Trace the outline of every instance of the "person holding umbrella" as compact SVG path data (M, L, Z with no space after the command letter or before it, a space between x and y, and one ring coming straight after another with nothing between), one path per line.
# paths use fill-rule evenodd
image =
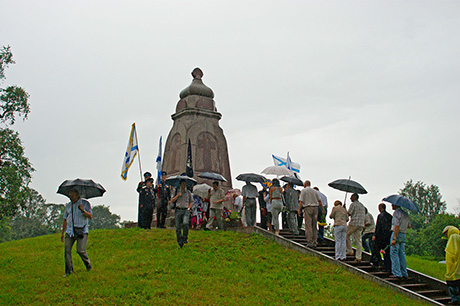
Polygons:
M186 180L181 180L179 184L179 189L177 193L171 200L171 202L175 203L175 218L176 236L177 242L181 249L188 241L188 229L190 217L190 211L193 203L193 199L192 194L187 188L187 184Z
M360 262L362 258L362 232L364 228L365 222L366 207L362 203L358 201L359 197L357 193L353 193L350 199L352 202L348 210L348 215L350 216L350 220L347 228L346 243L347 254L346 255L350 256L354 255L351 242L351 236L353 236L356 247L356 261Z
M396 195L391 195L382 199L382 201L391 203L394 211L392 220L390 250L392 277L402 278L403 279L408 277L406 260L405 251L406 231L410 226L408 213L401 209L403 207L415 212L419 212L417 205L410 199L401 195L395 194Z
M276 235L279 235L280 230L279 219L279 215L281 212L283 208L282 193L282 188L280 187L280 183L278 179L273 179L273 185L270 187L269 192L269 196L271 205L272 219L272 223L273 231L274 229Z
M256 222L256 197L258 196L258 192L256 187L249 182L246 182L246 185L242 187L243 204L245 211L246 222L247 226L254 226Z
M398 206L392 203L392 209L395 210L393 214L391 231L392 231L390 247L390 254L392 270L393 277L402 278L406 278L408 277L406 260L405 251L406 231L409 226L409 215Z
M88 220L93 218L92 211L90 203L86 199L82 199L78 190L76 189L71 189L68 193L68 195L70 202L66 204L63 217L63 225L61 235L61 240L65 245L65 276L68 276L73 273L73 267L71 250L75 242L77 242L77 252L81 258L88 272L92 269L91 263L86 251L89 230L88 225Z

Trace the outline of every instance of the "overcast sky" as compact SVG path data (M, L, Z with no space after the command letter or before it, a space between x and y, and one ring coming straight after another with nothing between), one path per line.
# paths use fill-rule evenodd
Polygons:
M140 178L137 161L131 169L126 182L119 177L132 122L137 123L142 169L154 172L159 137L167 138L180 91L190 85L192 68L199 67L204 71L203 82L214 91L216 106L223 116L220 122L227 140L233 178L243 172L260 172L272 163L271 154L283 156L289 151L293 161L301 164L301 178L309 180L329 197L330 206L335 199L343 200L344 194L327 186L334 179L351 177L369 190L360 199L375 216L382 197L398 192L409 179L439 186L449 212L455 212L459 205L460 165L458 159L460 128L460 1L185 1L108 1L41 1L3 0L0 12L0 45L11 45L16 63L6 71L7 80L0 87L16 84L23 87L30 93L31 114L26 122L19 121L12 127L20 132L28 156L36 169L31 184L51 203L65 203L69 199L55 193L64 179L91 178L103 185L107 191L103 198L90 199L93 205L107 205L124 220L137 220L137 199L136 186ZM242 183L233 179L233 186L241 188Z

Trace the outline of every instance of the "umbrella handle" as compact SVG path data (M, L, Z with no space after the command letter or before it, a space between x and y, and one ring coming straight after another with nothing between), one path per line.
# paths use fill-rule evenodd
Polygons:
M344 202L343 206L345 207L346 203L347 193L348 193L346 190ZM351 176L349 176L349 180L351 180Z

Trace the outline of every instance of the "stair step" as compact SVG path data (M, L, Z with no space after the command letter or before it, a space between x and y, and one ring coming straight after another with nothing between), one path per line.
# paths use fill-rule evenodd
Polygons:
M374 272L369 272L369 274L371 274L375 276L390 275L390 272L380 271L372 271Z
M354 266L357 268L363 270L374 269L374 266L370 265L356 265L358 266Z
M413 290L417 293L423 295L429 295L438 294L442 294L445 292L441 290Z
M442 303L446 303L451 301L451 298L448 296L442 296L438 297L434 297L430 298L438 302Z
M428 285L424 283L411 283L413 284L408 283L410 284L406 284L400 285L403 287L409 289L417 287L428 287Z
M386 281L399 283L402 282L409 282L414 280L414 279L410 277L404 280L396 278L390 277L388 278L382 278ZM386 272L389 274L390 274L390 272Z

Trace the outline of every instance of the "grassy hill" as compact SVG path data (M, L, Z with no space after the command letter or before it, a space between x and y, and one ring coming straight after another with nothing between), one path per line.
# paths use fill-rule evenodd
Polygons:
M303 255L282 247L260 236L228 232L191 231L188 244L181 249L175 244L175 230L161 230L120 229L116 230L96 230L89 233L88 252L94 269L87 273L74 247L73 254L75 274L64 278L64 250L59 235L43 236L0 244L0 305L181 305L357 305L423 305L418 302L356 276L334 265L328 264L316 258Z

